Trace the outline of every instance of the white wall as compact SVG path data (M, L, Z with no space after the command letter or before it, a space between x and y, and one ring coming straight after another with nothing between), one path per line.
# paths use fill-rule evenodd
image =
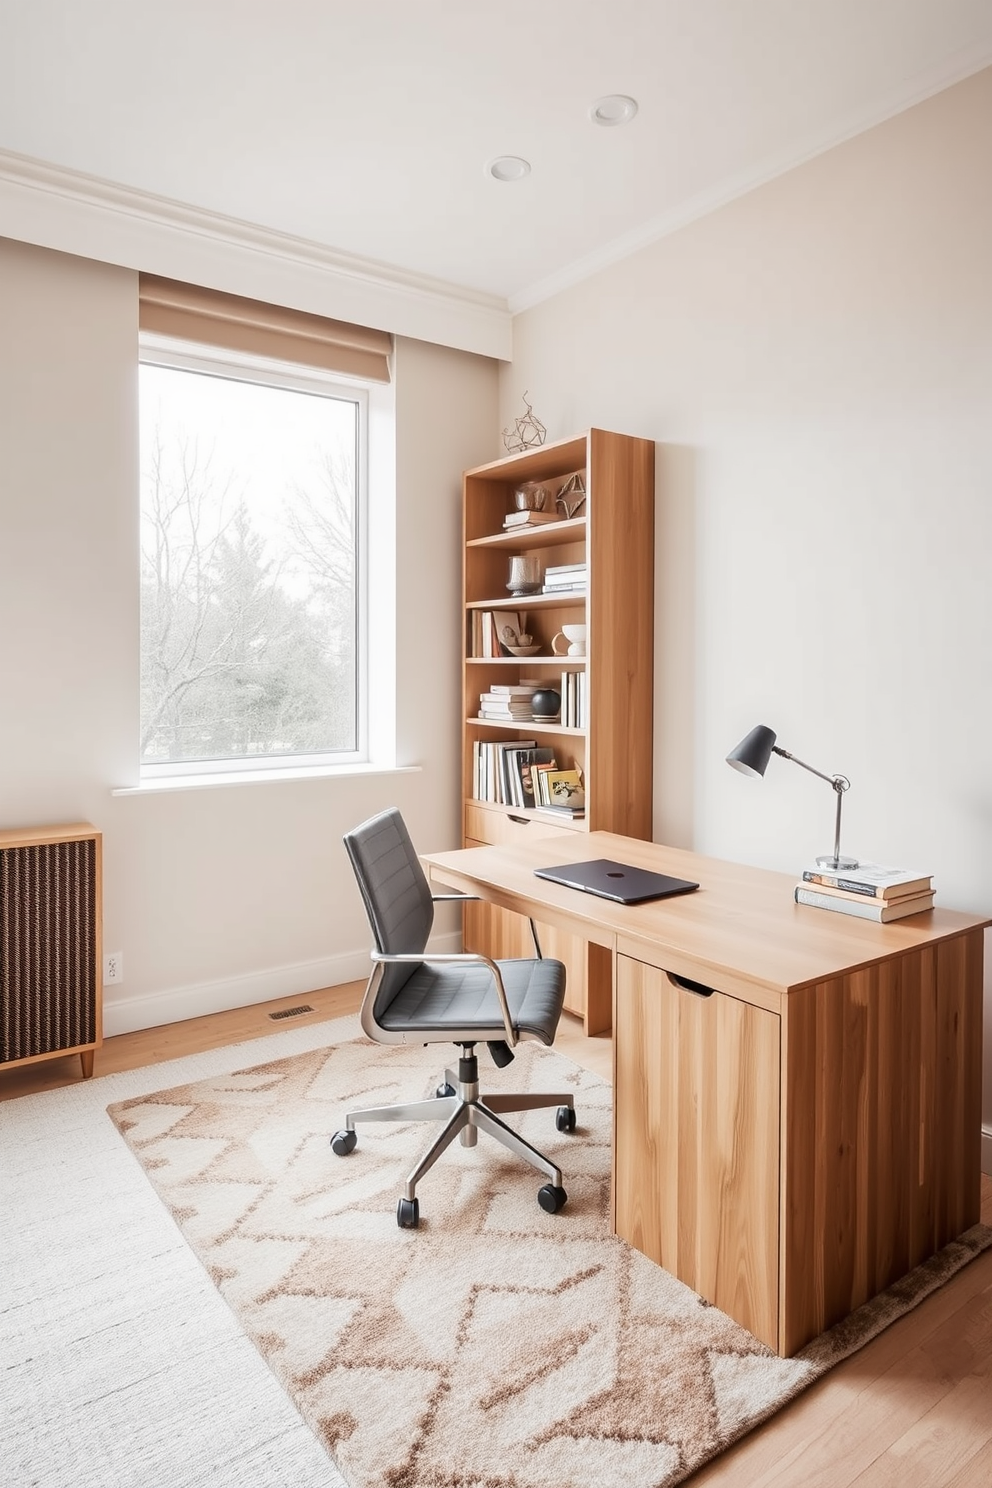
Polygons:
M985 71L518 317L513 364L501 372L501 427L518 412L524 388L553 439L596 424L659 441L657 569L656 838L728 858L793 871L832 846L833 797L827 785L775 758L763 782L747 781L724 765L726 752L758 721L777 729L781 745L828 773L848 774L843 845L857 855L934 872L939 903L985 914L992 909L992 161L992 71ZM986 991L985 1125L992 1130L992 999ZM992 1134L984 1163L992 1171Z
M398 341L395 358L396 591L395 603L397 759L418 772L236 785L116 797L110 791L135 780L138 730L137 278L131 271L0 239L0 782L0 826L21 826L87 819L105 832L104 944L123 951L125 981L105 994L105 1021L108 1034L363 976L368 967L366 922L341 843L341 832L385 805L399 805L424 851L459 842L459 625L461 470L495 453L497 364L485 358L409 340Z

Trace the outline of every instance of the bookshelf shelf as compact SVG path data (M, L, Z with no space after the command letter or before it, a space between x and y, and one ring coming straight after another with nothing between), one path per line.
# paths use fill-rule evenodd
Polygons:
M465 658L466 665L484 667L501 667L526 670L536 665L547 665L552 664L559 669L564 666L572 670L585 670L585 659L581 657L550 655L534 655L527 657L518 658L512 657L497 657L489 658L472 656Z
M539 594L519 596L504 596L467 601L466 609L528 612L534 609L542 609L558 607L565 605L585 605L587 598L587 592L560 594Z
M535 549L554 547L585 540L586 518L571 518L533 528L519 529L515 531L503 531L469 540L465 546L470 549L477 548L518 551L531 551Z
M654 512L654 444L650 441L595 429L579 436L515 454L465 472L463 479L464 543L463 633L469 650L474 633L478 642L480 611L526 614L526 627L541 653L527 657L465 655L463 670L463 841L475 845L603 829L649 840L652 828L652 735ZM580 770L585 792L585 817L577 819L476 797L475 759L481 741L512 742L531 738L553 749L558 768ZM566 962L566 1008L582 1016L589 1034L610 1027L611 967L603 950L544 924L538 929L544 953ZM477 715L481 693L531 677L559 689L563 672L578 673L585 704L583 729L553 721L480 719ZM587 499L581 515L516 530L503 530L504 517L515 509L514 492L522 482L545 482L552 499L575 472L583 476ZM465 909L465 947L494 956L532 955L529 927L522 918L489 903ZM585 564L588 583L585 592L510 596L506 589L511 558L523 552L537 557L543 570ZM586 657L554 656L550 644L564 623L586 623Z
M544 722L535 719L529 720L497 720L468 717L465 726L483 729L497 729L505 732L510 731L517 733L559 735L563 735L578 739L585 738L588 730L562 725L554 721Z

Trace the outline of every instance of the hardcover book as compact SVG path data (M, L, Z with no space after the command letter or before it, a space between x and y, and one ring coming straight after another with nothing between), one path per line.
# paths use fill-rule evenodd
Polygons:
M820 891L806 883L797 884L794 892L796 903L862 918L882 923L886 923L931 909L934 902L934 894L930 892L914 895L893 901L885 901L865 898L846 899Z
M804 869L802 874L803 882L841 889L870 898L885 900L907 896L912 893L928 891L932 886L932 876L918 871L884 866L872 863L862 863L855 869L834 870L818 865Z

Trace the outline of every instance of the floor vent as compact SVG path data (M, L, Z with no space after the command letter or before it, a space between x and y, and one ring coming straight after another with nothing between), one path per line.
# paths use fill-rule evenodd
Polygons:
M268 1014L269 1018L273 1020L280 1020L297 1016L315 1011L310 1005L301 1005L296 1007L281 1010Z

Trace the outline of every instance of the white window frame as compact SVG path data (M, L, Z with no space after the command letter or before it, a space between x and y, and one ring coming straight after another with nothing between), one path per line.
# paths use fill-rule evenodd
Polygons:
M156 365L260 385L343 399L357 405L356 580L356 750L350 751L183 761L139 761L140 779L144 785L191 777L235 777L242 773L277 777L287 772L369 764L369 683L369 384L337 374L324 373L317 369L144 333L139 334L139 364Z

